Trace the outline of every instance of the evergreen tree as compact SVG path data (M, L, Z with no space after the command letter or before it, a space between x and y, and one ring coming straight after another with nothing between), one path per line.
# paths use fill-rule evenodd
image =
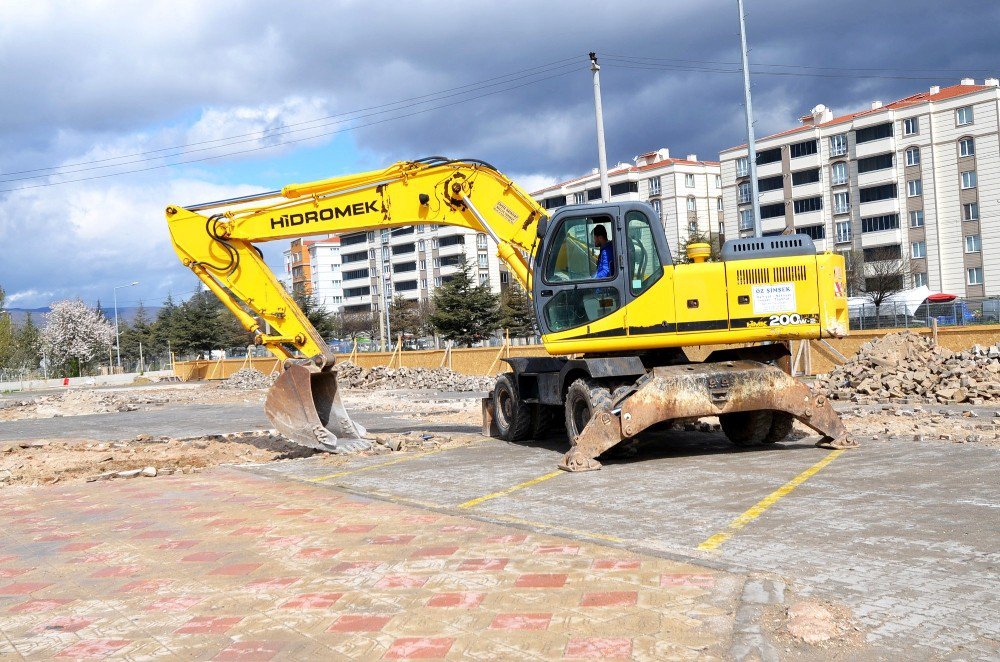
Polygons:
M529 337L535 335L535 318L531 303L526 293L519 284L513 283L502 293L500 308L500 322L501 328L507 329L512 337Z
M152 335L153 351L157 354L166 355L167 351L176 351L176 339L173 329L175 323L178 308L174 302L171 294L168 295L158 312L156 320L152 326Z
M108 318L102 306L100 299L99 298L96 302L94 311L98 317L98 319L107 321Z
M0 368L10 367L11 359L14 352L14 332L12 320L10 314L6 311L5 304L6 295L4 289L0 285Z
M464 257L460 260L458 272L440 288L435 289L434 294L435 311L430 317L435 328L444 339L471 347L474 342L484 340L494 331L498 329L500 316L498 298L487 287L475 285L469 271L469 266Z
M173 317L172 329L174 350L177 354L196 354L208 356L212 349L220 349L218 326L219 315L214 294L209 291L200 291L178 307Z
M40 329L34 323L30 311L26 316L25 320L18 328L15 334L14 350L11 363L14 368L34 371L39 368L42 358L41 346L42 346Z
M303 313L322 338L328 339L337 337L338 325L334 315L323 307L319 305L313 296L299 293L294 293L293 299Z
M417 316L417 305L415 301L405 299L400 295L396 295L391 301L389 309L389 319L391 331L393 338L389 344L395 345L395 338L399 335L416 335L419 327Z
M140 345L142 357L148 361L155 352L152 327L148 315L145 310L144 306L141 302L130 324L120 321L120 339L122 360L131 363L137 362L140 358Z

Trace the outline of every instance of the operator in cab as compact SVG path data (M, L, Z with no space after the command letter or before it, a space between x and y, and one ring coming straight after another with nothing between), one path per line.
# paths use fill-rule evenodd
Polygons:
M596 225L592 232L594 245L600 249L596 271L593 277L598 279L612 277L614 270L613 247L613 242L608 239L606 228L602 225Z

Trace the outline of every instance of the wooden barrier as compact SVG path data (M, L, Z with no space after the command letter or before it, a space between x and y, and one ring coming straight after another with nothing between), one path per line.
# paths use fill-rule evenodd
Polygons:
M339 356L337 360L350 360L357 365L368 368L383 366L419 368L438 368L447 366L457 372L468 375L490 375L507 370L507 364L501 359L512 357L548 356L542 345L511 345L506 341L501 347L452 348L433 350L379 352L355 352ZM795 366L798 374L815 374L826 373L856 354L861 345L877 337L901 331L909 331L932 337L934 332L930 328L917 330L911 328L853 331L848 338L794 343L793 351L800 359ZM1000 342L1000 325L979 325L958 327L938 327L936 336L938 345L956 351L967 349L975 345L993 345ZM174 363L174 373L183 381L228 379L232 374L247 366L247 359L227 359L222 360L180 361ZM696 361L704 360L712 351L737 345L691 346L684 349L690 359ZM252 361L253 368L267 374L280 369L280 362L273 358L257 358Z

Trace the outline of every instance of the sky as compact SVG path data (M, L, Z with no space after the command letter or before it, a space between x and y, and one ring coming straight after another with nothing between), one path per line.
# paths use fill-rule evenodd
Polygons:
M119 306L159 306L168 295L185 300L199 284L172 251L163 214L164 207L233 197L432 155L488 160L529 191L588 172L597 164L589 51L599 54L609 164L662 147L708 160L745 140L736 0L431 2L323 1L278 4L261 1L34 1L0 3L0 282L10 308L36 308L70 297L110 305L116 290ZM863 109L873 100L889 101L939 85L1000 75L1000 1L949 2L917 0L839 0L836 4L780 0L745 0L757 135L788 129L819 102L840 113ZM285 241L263 246L268 262L280 276Z

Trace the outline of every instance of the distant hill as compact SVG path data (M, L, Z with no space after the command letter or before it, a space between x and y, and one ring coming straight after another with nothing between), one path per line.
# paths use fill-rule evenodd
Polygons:
M8 309L12 319L16 325L23 322L28 313L30 313L34 322L39 325L44 324L44 316L50 311L49 307L43 307L34 309L12 308ZM119 306L118 313L120 322L131 322L138 308L134 306ZM154 320L158 313L160 307L146 307L145 309L147 316L150 320ZM106 317L113 322L115 312L113 307L110 308L101 306Z

